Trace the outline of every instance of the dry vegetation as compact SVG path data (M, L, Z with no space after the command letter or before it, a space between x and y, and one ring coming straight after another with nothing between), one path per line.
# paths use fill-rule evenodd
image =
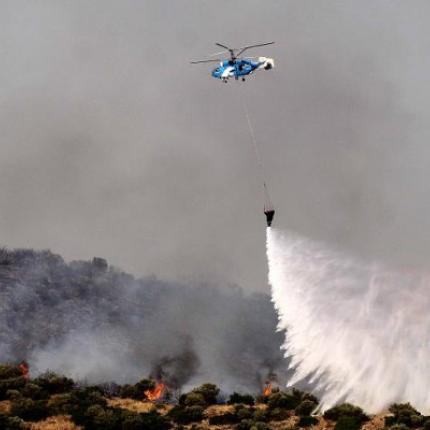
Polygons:
M80 430L83 428L74 424L68 416L53 416L41 421L30 424L30 430Z
M248 394L232 393L225 403L220 403L220 391L217 385L206 383L174 399L164 383L144 379L133 385L115 386L108 385L83 387L66 377L49 372L31 380L22 363L20 366L0 365L0 430L189 430L389 430L430 430L430 417L424 416L409 404L394 404L383 414L370 417L359 407L346 403L338 405L317 416L312 414L318 409L318 399L309 393L294 389L286 391L275 389L264 395L254 397ZM157 393L157 400L149 401Z
M0 401L0 413L9 414L10 412L11 406L11 402L8 400L3 400L5 401Z
M162 415L166 415L174 406L170 404L156 403L143 400L137 400L129 398L124 398L114 397L107 400L108 405L112 407L122 408L133 412L140 413L147 413L155 410Z

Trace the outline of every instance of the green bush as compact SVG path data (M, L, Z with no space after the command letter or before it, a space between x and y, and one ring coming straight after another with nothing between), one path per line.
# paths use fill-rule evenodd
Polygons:
M252 426L251 425L250 430L270 430L270 428L266 423L262 422L254 422Z
M289 410L294 410L299 404L302 401L294 395L279 391L280 392L275 392L269 395L267 403L269 409L282 408Z
M369 419L366 415L361 408L348 403L343 403L325 411L324 418L331 420L336 421L341 417L354 417L357 423L361 424Z
M23 420L18 417L14 416L11 417L6 415L2 413L0 413L0 429L3 430L25 430L29 429L29 427Z
M129 398L137 400L141 400L143 398L144 394L144 393L137 388L136 385L123 385L119 390L119 397L124 398Z
M403 424L410 428L415 428L420 427L424 424L425 418L414 408L408 403L402 404L394 404L390 406L389 411L394 415L390 417L386 417L385 422L385 426L392 426L395 424Z
M287 409L279 408L276 408L268 410L267 415L268 413L268 420L273 421L282 421L287 419L290 415L290 414Z
M358 430L361 428L362 422L359 422L356 417L352 416L345 416L345 415L339 417L334 428L334 430Z
M268 415L265 410L261 409L256 409L253 414L253 420L257 422L263 422L267 421L267 415Z
M75 385L73 380L62 375L58 375L53 372L48 371L33 380L33 384L37 385L44 391L50 395L63 393L71 391Z
M10 400L12 401L23 397L23 396L19 390L11 389L9 391L8 389L5 395L6 399Z
M107 404L106 400L101 393L100 390L94 387L86 387L88 388L74 390L70 394L70 403L67 407L71 416L73 421L78 425L84 425L88 421L87 414L87 409L92 406L98 405L103 409L107 408Z
M318 406L314 401L310 400L303 400L296 408L294 411L296 415L300 417L304 417L310 415L315 409Z
M193 393L197 393L202 395L206 404L209 405L216 404L217 402L217 398L220 391L220 389L215 385L210 383L206 383L192 390Z
M246 420L242 420L237 426L237 430L250 430L253 425L254 425L254 421L251 419L244 419Z
M142 426L140 430L146 429L151 430L167 430L171 428L171 425L168 419L155 411L150 411L152 412L138 414L142 421ZM130 428L125 428L123 423L122 430L135 430ZM138 428L135 429L138 430Z
M20 391L26 384L27 380L24 376L20 376L3 379L0 380L0 400L3 400L7 398L7 392L10 390L16 390Z
M137 400L142 400L145 395L145 391L152 390L155 386L154 380L144 379L133 385L125 385L119 388L119 396L122 398L131 398Z
M235 406L235 414L237 417L238 421L241 421L245 419L249 419L252 418L253 414L255 409L246 407L242 404L240 404Z
M206 406L206 402L204 397L201 393L197 392L191 392L186 395L186 396L184 400L184 405L189 406L197 405L202 406Z
M85 416L84 428L88 430L115 430L119 428L121 423L120 415L120 411L118 411L113 408L106 408L106 409L99 405L94 405L86 409Z
M308 400L314 402L315 404L319 404L319 402L317 398L313 395L307 392L305 392L295 388L293 388L292 391L292 395L299 400L302 401Z
M143 421L142 417L138 414L136 413L132 413L134 414L127 414L122 421L122 430L140 430L145 427L143 427Z
M301 417L308 416L314 411L317 406L317 405L314 401L310 400L303 400L295 409L295 414Z
M310 426L318 424L318 419L315 417L307 415L308 416L301 416L297 425L299 426L297 427L310 427Z
M72 413L73 409L72 394L70 393L64 393L60 394L56 394L51 396L47 402L47 406L51 415L61 415L68 414Z
M410 429L407 425L403 424L395 424L393 425L389 427L387 427L391 430L410 430Z
M179 424L188 424L192 422L200 421L203 419L204 407L197 405L189 406L177 405L169 411L168 416L174 421Z
M237 414L228 412L227 413L220 415L215 415L210 417L209 420L209 424L212 425L225 425L234 424L240 421Z
M27 421L38 421L44 419L49 416L49 412L46 400L33 400L29 398L19 398L12 402L11 409L11 414L19 417Z
M229 397L229 399L227 403L230 404L239 404L254 405L255 401L253 396L248 394L243 394L245 395L235 392Z
M33 383L29 382L22 388L20 392L21 392L22 396L30 398L34 400L40 400L46 398L49 394L40 387L40 386Z
M22 376L22 371L19 367L19 366L3 364L4 365L0 365L0 380L15 378L21 376Z

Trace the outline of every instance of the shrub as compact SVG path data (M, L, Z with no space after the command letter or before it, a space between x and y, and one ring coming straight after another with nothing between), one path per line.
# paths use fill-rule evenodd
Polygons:
M205 406L206 402L204 397L201 393L197 392L191 392L186 395L186 396L184 400L184 405L189 406L197 405L201 406Z
M73 420L77 425L84 425L87 421L87 410L89 407L97 405L101 407L102 409L107 408L107 404L106 400L98 389L94 387L87 387L87 388L75 390L70 394L70 403L68 407Z
M139 390L136 386L137 385L124 385L120 387L119 392L119 397L124 398L129 398L137 400L141 400L144 396L143 392Z
M317 418L312 416L307 415L305 416L301 416L297 425L299 426L297 427L310 427L310 426L318 424L318 420Z
M0 429L5 430L25 430L29 429L29 426L21 419L15 416L11 417L4 414L0 413Z
M142 417L138 414L129 414L123 419L122 424L122 430L140 430L145 427L143 427L143 421Z
M310 400L303 400L295 409L295 414L301 417L308 416L314 411L317 406L317 405L314 401Z
M334 430L359 430L361 427L362 423L358 421L356 417L350 416L345 416L345 415L339 417L334 428Z
M305 392L295 388L293 388L292 391L292 395L296 398L301 401L308 400L313 402L316 404L320 403L319 402L317 398L313 395L307 392Z
M198 405L188 406L177 405L169 411L169 417L177 423L182 424L188 424L192 422L199 421L203 420L203 416L204 408Z
M265 410L261 409L256 409L253 414L253 420L259 422L265 422L267 419L267 414Z
M254 423L253 420L249 419L244 419L246 420L242 420L237 426L237 430L250 430Z
M289 410L293 410L299 405L300 401L296 396L282 392L276 392L271 394L268 398L267 404L269 409L282 408Z
M403 424L395 424L392 426L388 428L391 430L410 430L410 429L407 425Z
M63 393L68 392L73 389L74 385L74 381L71 379L61 375L58 375L53 372L48 371L33 380L33 383L39 386L42 390L46 391L49 395Z
M40 386L33 383L27 383L21 390L21 392L22 396L30 398L34 400L40 400L47 397L48 395Z
M234 424L240 421L237 414L229 412L221 415L216 415L209 417L209 424L212 425L223 425Z
M89 407L86 411L85 415L84 428L94 430L115 430L119 427L121 422L120 417L120 412L115 410L112 408L108 408L104 409L101 405L94 405Z
M271 421L282 421L286 419L290 416L289 412L285 409L279 408L276 408L268 410L268 419Z
M145 413L139 415L142 417L143 423L143 428L147 428L153 430L166 430L171 428L171 425L168 419L157 412L155 411Z
M414 428L422 426L424 422L425 418L414 408L408 403L403 404L394 404L390 406L389 411L394 415L390 417L386 417L385 422L386 426L391 426L395 424L404 424L410 428Z
M256 422L251 426L250 430L270 430L270 428L266 423L262 422Z
M49 412L47 406L47 402L44 400L33 400L29 398L19 398L12 402L11 409L11 414L19 417L27 421L38 421L43 419L49 416Z
M206 383L192 390L192 392L201 394L203 397L206 404L209 405L216 404L217 402L217 398L220 391L220 389L215 385L210 383Z
M0 382L0 400L3 400L7 398L7 394L6 393L10 390L20 390L26 385L27 381L25 377L21 375L22 376L8 378L6 379L1 379Z
M7 399L12 401L20 398L23 397L20 391L19 390L11 389L9 391L8 389L5 396L6 398Z
M229 399L227 403L230 404L239 404L254 405L255 401L253 396L248 394L243 395L239 393L235 392L229 397Z
M155 382L153 380L149 379L143 379L141 380L135 384L136 389L140 392L140 397L141 399L143 395L144 397L144 392L148 390L152 390L155 386Z
M144 379L133 385L125 385L119 388L119 396L122 398L131 398L137 400L142 400L145 396L145 391L152 390L155 386L154 380Z
M22 376L22 370L17 366L10 365L4 364L5 365L0 365L0 380L8 379L17 377Z
M361 424L369 419L364 413L361 408L348 403L343 403L325 411L324 418L331 420L336 421L341 417L351 417L355 418L358 423Z
M239 422L245 419L249 419L252 417L254 410L254 408L248 408L241 404L235 406L235 413Z
M70 414L72 411L72 394L68 393L64 393L62 394L56 394L50 397L47 403L47 406L51 415L59 415Z

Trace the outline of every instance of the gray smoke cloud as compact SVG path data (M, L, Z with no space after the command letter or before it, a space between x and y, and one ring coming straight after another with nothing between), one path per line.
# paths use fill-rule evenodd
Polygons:
M249 0L245 2L188 0L177 1L46 0L42 2L10 1L0 1L1 102L0 189L1 200L0 233L3 243L13 247L53 248L68 260L103 255L118 266L138 275L158 274L161 278L236 283L248 289L266 289L261 186L242 108L242 98L246 100L261 149L277 211L276 223L314 238L341 245L360 255L408 265L427 265L430 254L428 203L429 130L427 124L429 101L428 15L430 6L427 1L398 2L382 0L316 2L312 0L276 1ZM239 45L275 39L276 45L254 53L275 57L277 68L240 84L224 85L210 77L207 65L191 66L188 61L218 50L214 41Z
M3 249L0 253L0 362L25 360L29 362L31 374L35 375L48 369L91 383L108 382L125 383L136 382L144 377L162 378L172 388L185 388L209 381L219 384L227 393L234 390L259 392L262 382L271 371L277 373L280 382L286 382L285 364L280 349L282 334L275 333L276 317L269 296L259 293L245 295L242 288L210 285L188 285L163 281L153 277L139 279L108 266L103 259L65 263L61 257L48 251L40 252L25 250L8 251Z

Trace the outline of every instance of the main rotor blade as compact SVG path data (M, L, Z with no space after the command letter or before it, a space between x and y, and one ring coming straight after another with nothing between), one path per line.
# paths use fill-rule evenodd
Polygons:
M238 57L239 56L245 51L252 48L265 46L270 45L276 43L274 42L269 42L265 43L257 44L253 45L245 46L241 48L239 48L239 52L235 55Z
M226 50L222 50L224 51L215 52L217 53L209 54L208 57L220 56L218 55L224 54L224 55L226 54Z
M229 51L231 51L231 48L228 47L224 45L219 43L215 43L215 45L222 47Z
M204 60L200 60L192 61L189 63L193 64L204 63L216 62L218 63L222 61L221 59L208 59Z

